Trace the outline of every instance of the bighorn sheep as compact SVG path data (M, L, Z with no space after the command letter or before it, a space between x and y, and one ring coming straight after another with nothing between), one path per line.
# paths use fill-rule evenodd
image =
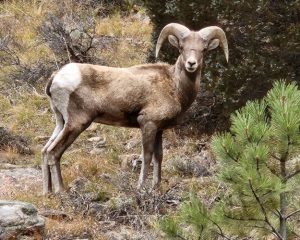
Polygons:
M59 192L63 190L63 184L60 166L60 159L63 153L84 130L93 122L119 126L140 128L142 134L143 160L138 184L138 188L142 187L147 176L151 160L153 160L153 186L157 187L161 182L162 144L162 135L164 129L172 127L176 121L187 109L195 99L199 88L203 56L206 51L214 49L220 45L223 49L228 62L228 46L225 34L221 28L214 26L207 27L195 32L182 25L175 23L170 23L163 28L159 36L156 47L156 58L163 43L168 38L169 42L179 50L180 54L175 65L170 65L161 63L140 65L127 68L117 68L86 64L70 63L66 65L53 75L46 88L56 120L56 126L52 135L42 151L43 159L42 165L44 194L52 191Z

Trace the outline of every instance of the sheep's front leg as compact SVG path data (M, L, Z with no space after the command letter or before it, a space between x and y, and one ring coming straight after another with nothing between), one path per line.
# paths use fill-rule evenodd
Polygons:
M138 185L138 189L141 189L143 186L148 174L150 166L150 163L153 155L154 149L155 140L157 131L157 127L154 123L149 121L142 125L141 124L142 135L143 155L143 159L139 180Z
M161 131L159 131L156 136L155 141L154 147L153 162L153 187L154 189L159 187L161 180L161 166L163 157L162 140L162 136L163 132Z

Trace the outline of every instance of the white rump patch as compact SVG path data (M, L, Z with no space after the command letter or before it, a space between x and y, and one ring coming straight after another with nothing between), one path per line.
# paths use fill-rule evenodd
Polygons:
M52 103L62 115L65 122L68 122L69 115L68 113L68 109L70 94L75 91L78 87L82 80L79 64L75 63L71 63L66 65L55 75L50 89L51 95L51 101Z
M70 63L66 65L55 75L55 76L52 83L52 87L55 88L57 87L60 88L67 90L71 92L74 92L77 88L81 82L82 79L80 69L78 64L76 63Z

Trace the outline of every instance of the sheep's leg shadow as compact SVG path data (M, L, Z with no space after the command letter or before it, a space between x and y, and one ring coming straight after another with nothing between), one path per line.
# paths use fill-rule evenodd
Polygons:
M163 132L162 131L158 131L155 138L154 150L153 157L153 181L152 185L153 189L155 189L159 187L161 180L161 168L163 156L162 141L162 136Z
M149 121L144 124L141 125L142 135L143 155L142 167L141 168L140 175L138 183L138 189L140 190L143 186L148 174L154 150L154 147L155 139L157 131L157 127L153 122Z
M42 161L42 170L43 188L43 195L47 195L48 193L52 192L52 186L51 177L50 166L49 166L47 161L47 157L43 152Z

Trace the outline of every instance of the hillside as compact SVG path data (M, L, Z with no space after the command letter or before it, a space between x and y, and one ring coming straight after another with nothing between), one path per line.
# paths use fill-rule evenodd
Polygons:
M0 150L0 199L17 200L33 203L42 215L46 216L46 239L164 239L163 234L158 230L157 223L161 216L176 210L178 205L186 198L188 192L193 191L208 205L212 204L222 189L213 177L216 167L208 146L209 136L196 137L183 135L172 129L165 132L162 186L158 192L146 191L137 194L136 188L140 166L141 138L139 130L122 128L93 124L79 137L62 157L62 173L68 192L60 196L43 197L41 178L41 149L53 131L55 124L53 115L44 88L51 73L61 66L73 60L111 66L125 67L146 62L151 44L152 25L143 8L129 4L118 7L94 5L94 1L57 1L16 0L0 2Z

